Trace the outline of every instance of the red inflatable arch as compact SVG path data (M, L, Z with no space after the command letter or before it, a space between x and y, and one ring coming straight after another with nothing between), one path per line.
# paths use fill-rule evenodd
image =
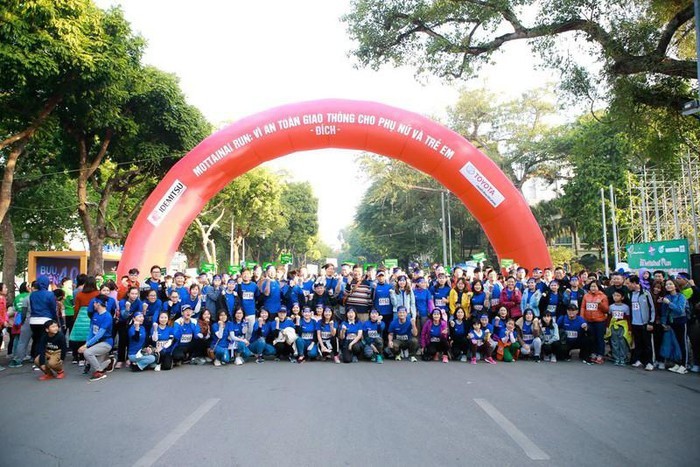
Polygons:
M551 262L544 237L523 196L494 163L460 135L420 115L387 105L371 102L333 99L305 102L278 107L249 117L228 126L205 139L171 169L147 199L127 238L118 273L123 276L129 268L136 267L144 273L153 265L167 265L176 251L187 228L209 200L235 178L266 161L300 151L328 148L340 148L371 152L400 160L433 177L460 199L481 225L499 257L511 259L528 268L549 266Z

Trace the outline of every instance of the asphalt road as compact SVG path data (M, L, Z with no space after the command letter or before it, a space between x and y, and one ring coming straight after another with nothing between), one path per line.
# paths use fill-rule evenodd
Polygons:
M90 384L75 365L69 368L67 379L39 382L28 367L0 372L3 407L0 418L0 466L261 465L387 465L471 465L616 466L699 465L698 421L700 414L700 377L611 366L586 366L576 361L553 363L518 362L513 364L417 363L391 361L381 365L368 363L342 364L311 362L300 365L284 362L248 363L240 367L183 366L168 372L136 374L118 369L106 379Z

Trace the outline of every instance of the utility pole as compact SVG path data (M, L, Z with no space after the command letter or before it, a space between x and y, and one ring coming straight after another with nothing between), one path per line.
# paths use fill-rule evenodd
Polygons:
M613 186L611 183L609 186L611 206L611 213L612 229L614 246L615 268L617 268L617 264L620 262L619 251L617 230L616 217L616 204L614 194Z
M450 267L454 266L453 258L452 237L451 211L450 208L450 193L446 191L447 201L447 212L448 232L449 254Z
M602 214L603 230L603 244L604 252L605 270L606 276L609 276L609 260L608 253L607 230L605 200L604 188L600 187L601 205Z
M230 240L230 258L229 265L234 265L234 215L232 211L231 218Z
M443 265L447 265L447 248L446 227L446 223L445 200L445 195L444 191L441 191L441 195L442 221L442 227L443 239L442 237L443 245Z

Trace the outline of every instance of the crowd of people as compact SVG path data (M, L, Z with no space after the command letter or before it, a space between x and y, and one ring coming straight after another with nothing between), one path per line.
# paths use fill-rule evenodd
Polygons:
M151 267L150 276L141 282L139 270L133 269L118 282L81 274L74 281L65 277L60 284L51 284L45 275L21 285L12 307L6 303L7 287L0 283L0 324L9 336L7 347L11 368L18 368L31 359L42 380L65 377L64 364L69 352L72 364L82 367L92 382L102 379L113 370L127 367L136 372L169 370L184 363L219 367L232 363L239 366L247 361L286 360L299 364L309 360L351 363L363 360L382 364L385 359L498 364L525 359L551 363L576 357L588 365L609 363L652 369L665 369L680 374L700 371L700 291L685 272L669 277L663 271L615 272L608 277L583 270L572 275L561 268L531 270L516 266L508 271L454 268L450 273L437 264L430 271L368 268L344 263L337 273L334 264L325 264L317 276L280 266L242 270L240 274L205 274L188 278L182 273L163 276L158 266Z

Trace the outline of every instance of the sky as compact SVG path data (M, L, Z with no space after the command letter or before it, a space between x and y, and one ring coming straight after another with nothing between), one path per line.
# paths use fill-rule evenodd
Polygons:
M536 71L526 44L513 43L497 56L495 65L487 67L476 81L447 84L435 79L417 80L412 69L386 66L378 71L354 68L355 60L348 55L354 46L339 18L350 10L350 0L259 0L254 2L222 0L97 0L99 7L120 6L133 29L147 40L144 62L177 75L189 102L199 108L207 119L217 127L283 104L327 98L342 98L375 101L437 118L445 117L446 108L456 102L460 87L487 87L503 100L508 100L527 90L541 86L552 79L551 72ZM355 163L356 151L330 149L293 154L264 164L275 170L286 170L294 181L310 181L319 200L319 227L321 239L336 247L339 230L352 223L355 210L369 184ZM341 183L354 187L344 208L339 210L332 195Z

